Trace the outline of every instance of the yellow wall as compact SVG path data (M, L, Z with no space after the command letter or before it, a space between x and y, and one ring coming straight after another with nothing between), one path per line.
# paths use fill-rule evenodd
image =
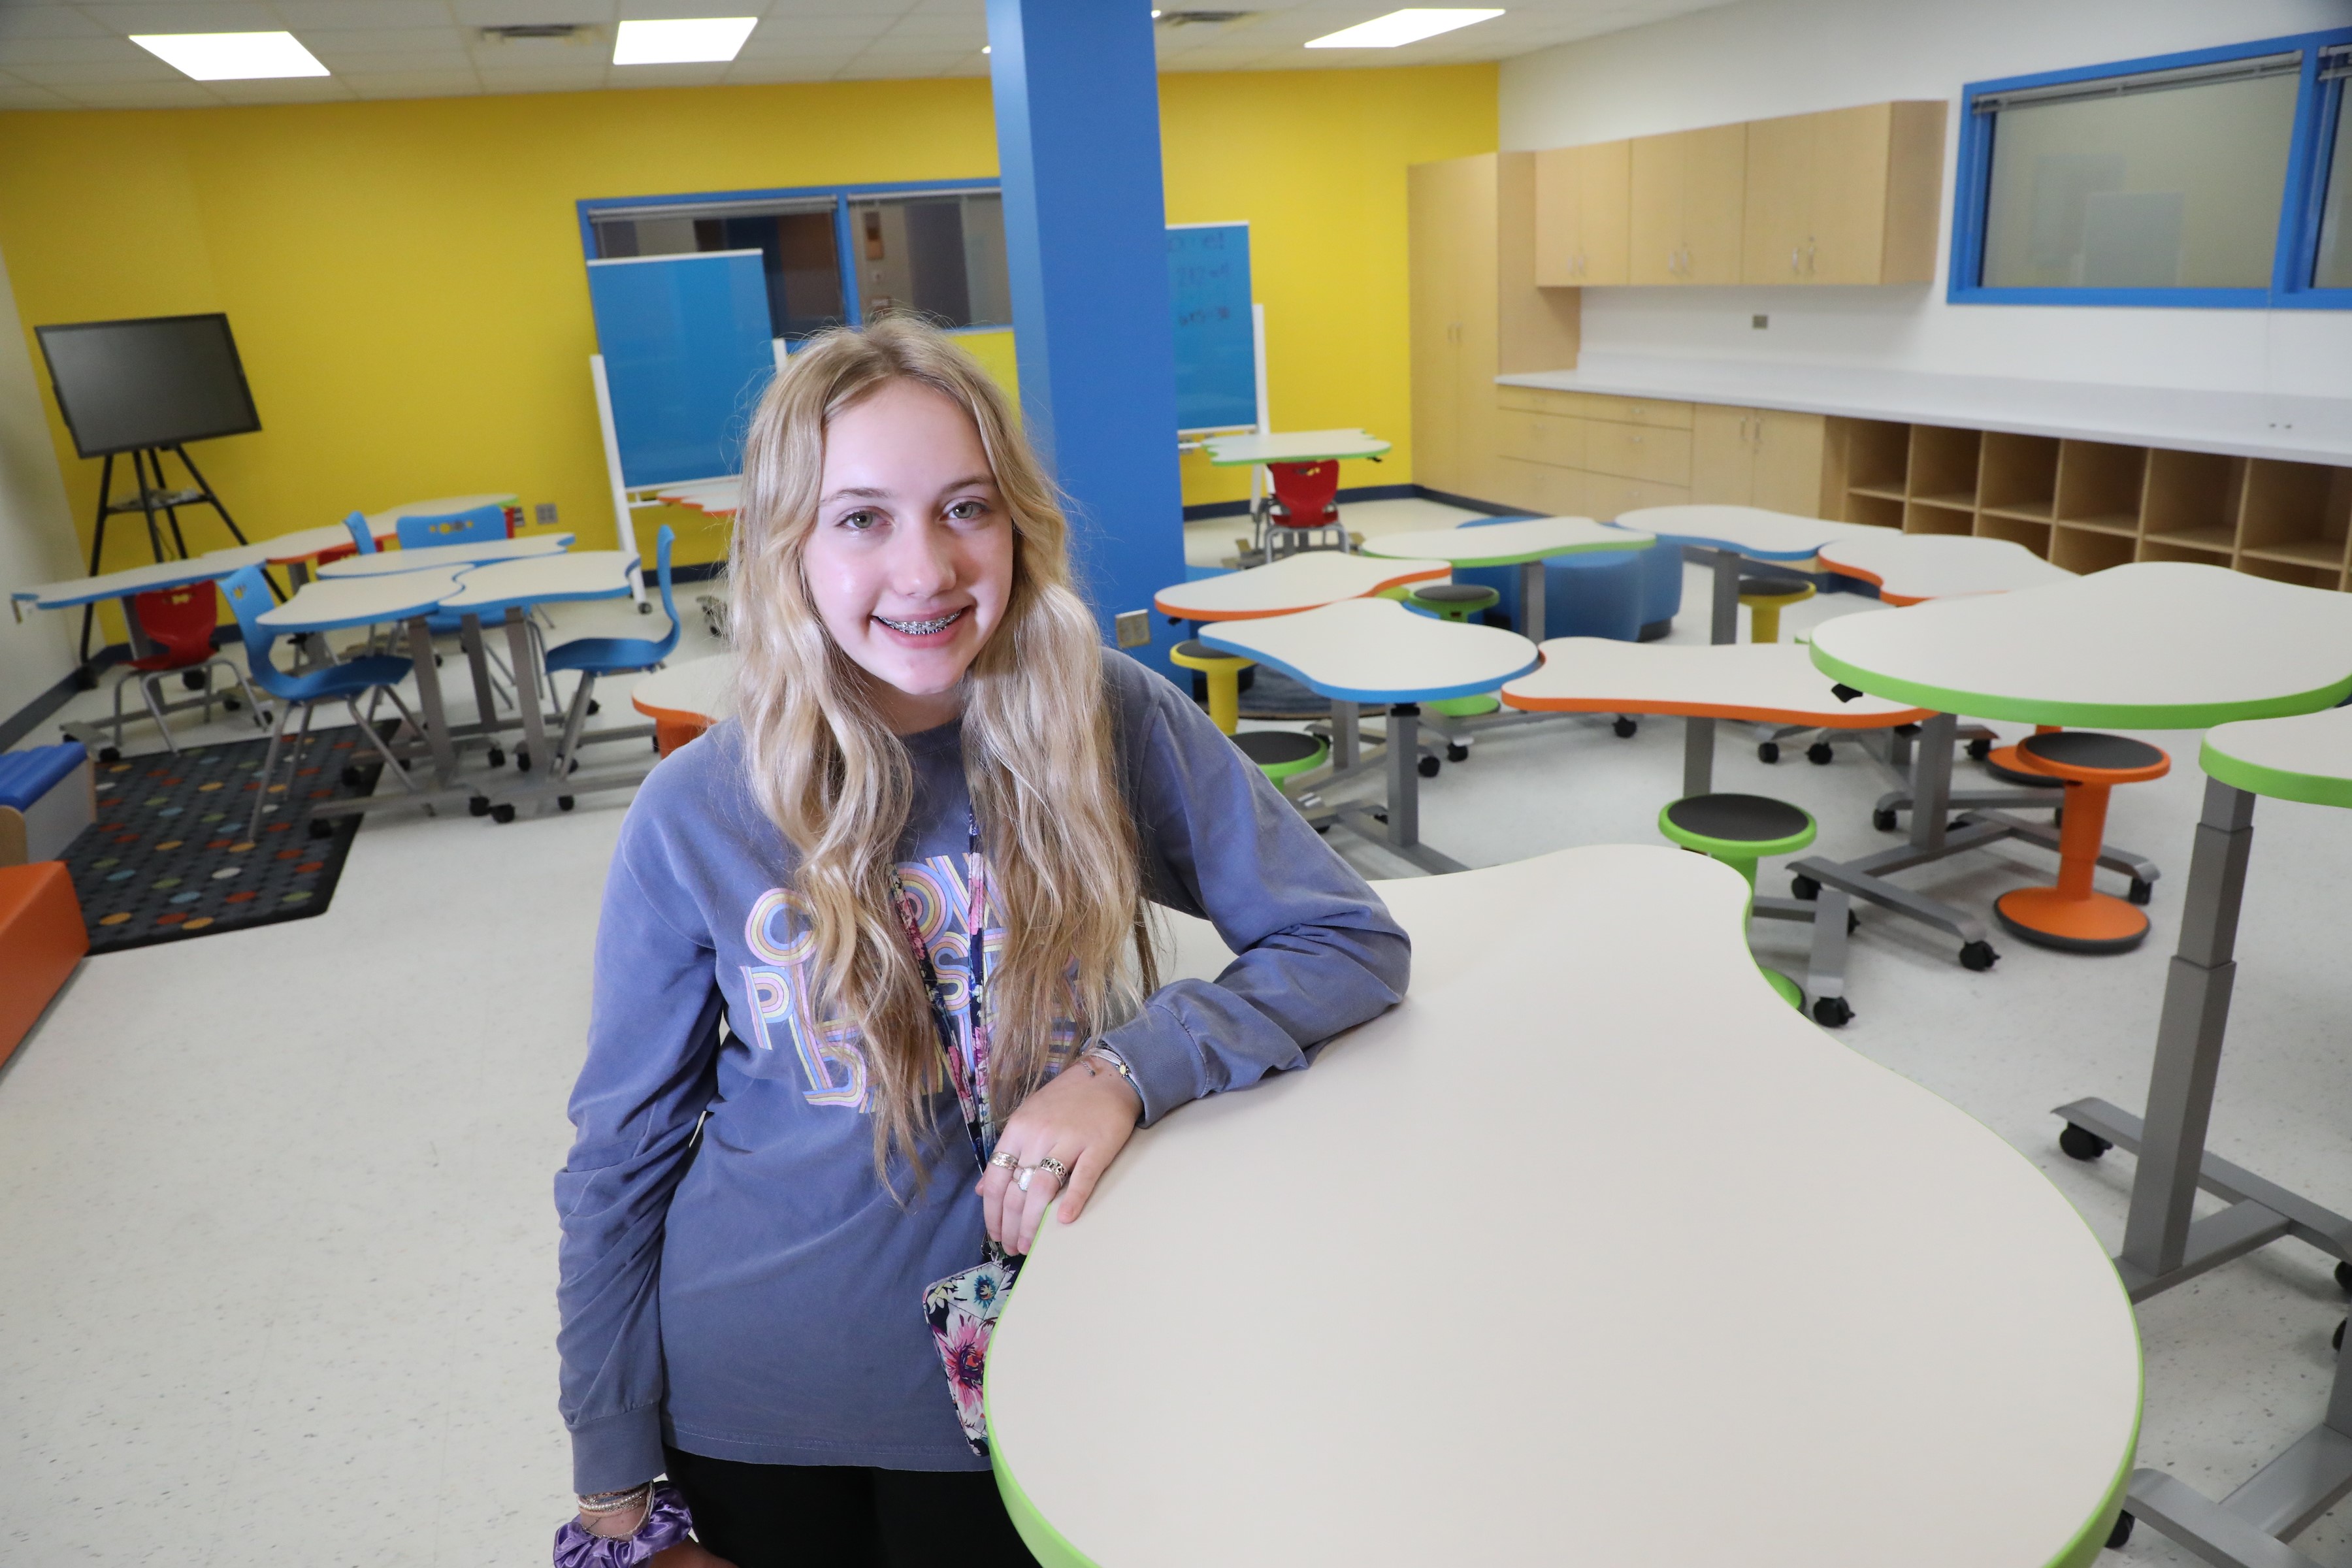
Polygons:
M1470 67L1163 75L1160 79L1167 217L1170 222L1250 221L1254 294L1266 308L1268 403L1277 430L1360 426L1396 444L1383 460L1343 463L1343 486L1401 484L1412 481L1405 172L1408 164L1490 152L1497 148L1497 67ZM1203 453L1182 459L1187 504L1247 497L1248 470L1211 468Z
M610 545L612 516L586 365L594 341L573 201L585 197L993 174L993 124L985 80L932 79L180 110L0 112L0 238L28 333L33 323L222 310L229 311L265 424L263 433L201 444L195 455L251 537L268 536L421 496L512 488L530 505L551 500L584 545ZM1349 485L1410 480L1403 166L1495 147L1496 70L1481 67L1162 77L1162 114L1170 221L1250 220L1257 297L1268 307L1272 408L1282 427L1361 424L1399 442L1387 464L1350 464ZM44 399L85 556L100 465L74 456L42 376ZM721 554L720 528L667 508L687 563ZM1194 458L1185 472L1188 502L1246 494L1245 475L1210 472ZM144 541L110 528L108 565L143 559ZM1009 381L1009 344L1000 336L967 345ZM227 542L205 523L193 548Z

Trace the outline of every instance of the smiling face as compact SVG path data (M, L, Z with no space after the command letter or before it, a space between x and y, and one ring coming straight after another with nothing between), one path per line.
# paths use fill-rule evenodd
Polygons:
M891 381L828 423L816 521L801 552L803 578L824 626L842 650L872 678L884 719L901 734L934 727L958 716L961 679L1002 618L1013 584L1013 531L976 427L968 413L950 397L918 382Z

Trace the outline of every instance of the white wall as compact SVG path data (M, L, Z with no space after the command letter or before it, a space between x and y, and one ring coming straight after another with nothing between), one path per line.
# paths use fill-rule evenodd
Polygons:
M79 574L65 492L45 419L34 368L6 275L5 258L0 258L0 592ZM79 617L59 613L28 611L23 625L0 613L0 721L10 716L72 671Z
M1848 363L1890 369L2331 396L2352 396L2352 312L1948 305L1945 295L1961 86L1972 81L2352 25L2352 0L1773 0L1740 2L1505 61L1500 80L1501 147L1533 150L1900 99L1940 99L1950 102L1937 277L1933 286L1586 289L1581 350L1588 360L1631 354ZM1753 313L1769 313L1769 330L1752 330Z

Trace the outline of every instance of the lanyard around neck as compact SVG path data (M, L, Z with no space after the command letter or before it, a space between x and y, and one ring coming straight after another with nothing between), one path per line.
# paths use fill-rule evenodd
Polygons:
M984 1169L994 1137L989 1123L989 1062L991 1037L985 1002L986 875L975 816L968 811L968 860L966 1030L970 1057L960 1045L953 1010L948 1006L944 988L921 931L917 908L893 862L891 872L894 900L901 927L923 979L929 1007L950 1079L953 1084L976 1161Z

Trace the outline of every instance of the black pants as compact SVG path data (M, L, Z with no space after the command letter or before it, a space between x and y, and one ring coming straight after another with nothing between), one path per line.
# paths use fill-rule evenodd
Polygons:
M863 1468L762 1465L712 1458L667 1447L668 1473L693 1513L697 1537L707 1549L740 1568L1034 1568L1036 1562L1018 1537L989 1471L908 1471Z

